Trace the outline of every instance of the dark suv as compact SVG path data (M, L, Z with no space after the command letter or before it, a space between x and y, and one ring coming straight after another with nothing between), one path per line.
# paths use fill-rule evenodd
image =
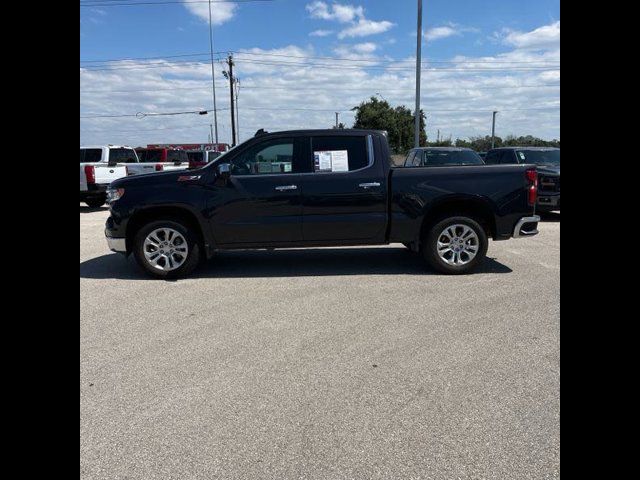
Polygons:
M538 211L546 212L554 210L560 210L560 149L552 147L502 147L490 150L485 157L485 164L536 164L538 173L538 194L537 207Z

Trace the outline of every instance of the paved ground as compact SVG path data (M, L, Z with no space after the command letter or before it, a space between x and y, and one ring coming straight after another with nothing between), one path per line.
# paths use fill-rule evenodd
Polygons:
M108 252L102 233L108 210L93 211L80 207L81 374L81 478L86 479L287 479L291 478L538 479L559 478L559 214L548 216L536 238L490 243L487 266L478 274L457 277L432 274L420 268L414 256L401 246L227 253L212 261L193 278L171 282L147 280L130 259Z

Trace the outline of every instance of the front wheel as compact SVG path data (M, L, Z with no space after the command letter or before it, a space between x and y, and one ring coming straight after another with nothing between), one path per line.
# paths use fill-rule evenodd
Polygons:
M174 220L161 220L151 222L143 226L136 234L134 240L134 255L138 264L149 274L157 278L176 278L186 276L197 267L201 257L199 244L193 231L181 222Z
M488 241L485 230L472 218L460 216L443 219L430 229L421 243L421 248L423 257L429 266L440 272L450 274L462 274L470 272L484 260L487 251Z

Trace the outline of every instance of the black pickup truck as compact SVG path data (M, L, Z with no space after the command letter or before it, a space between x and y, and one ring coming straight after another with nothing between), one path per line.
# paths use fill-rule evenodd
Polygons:
M110 250L134 255L138 263L151 275L163 278L184 276L216 251L230 249L365 245L401 243L419 254L433 268L444 273L456 274L469 272L485 258L489 237L497 240L536 235L539 217L533 214L536 200L537 174L534 165L482 165L403 168L392 168L386 132L367 130L301 130L258 134L200 169L133 176L113 181L108 191L110 213L105 232Z

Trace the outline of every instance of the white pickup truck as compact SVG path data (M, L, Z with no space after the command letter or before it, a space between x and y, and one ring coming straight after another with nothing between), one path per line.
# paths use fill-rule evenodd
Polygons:
M106 203L106 189L111 181L127 176L128 172L127 161L137 162L137 157L132 147L109 145L107 146L88 146L80 147L80 201L85 203L92 208L96 208Z

